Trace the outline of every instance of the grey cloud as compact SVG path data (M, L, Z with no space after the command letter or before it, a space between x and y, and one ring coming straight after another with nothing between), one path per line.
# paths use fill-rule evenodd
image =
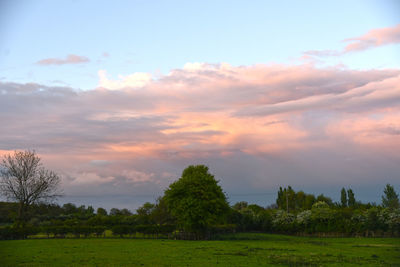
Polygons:
M390 126L384 127L377 129L377 131L385 134L392 135L396 135L394 136L400 135L400 124L398 127L394 126Z
M384 80L380 86L379 84L380 78L377 82L360 86L354 85L355 87L347 89L347 85L351 85L351 83L347 84L338 85L338 88L342 87L345 90L338 90L330 92L328 90L321 94L315 94L311 93L307 96L302 98L270 104L264 104L248 106L237 111L232 115L239 116L265 116L290 112L302 112L310 110L340 110L344 112L353 112L374 109L382 107L387 107L398 106L400 103L400 94L393 83L388 80L388 82L392 93L382 96L378 95L387 87Z

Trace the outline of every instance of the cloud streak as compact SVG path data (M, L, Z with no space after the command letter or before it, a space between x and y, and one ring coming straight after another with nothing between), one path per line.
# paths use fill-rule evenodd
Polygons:
M332 50L310 50L303 53L306 55L319 57L336 56L341 56L350 53L364 51L370 49L392 44L396 44L400 43L400 24L396 25L397 26L376 29L372 29L365 34L357 37L346 39L342 41L348 43L342 51Z
M90 62L89 58L82 56L71 54L64 59L60 58L49 58L43 59L35 63L38 65L45 66L52 65L56 65L75 64L80 64Z
M346 42L351 42L345 47L344 51L347 53L349 52L362 51L368 49L382 46L391 44L395 44L400 43L400 24L396 25L397 26L370 30L370 31L363 35L358 37L343 40Z

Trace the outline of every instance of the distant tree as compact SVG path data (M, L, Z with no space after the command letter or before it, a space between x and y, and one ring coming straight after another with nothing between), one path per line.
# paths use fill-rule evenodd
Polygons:
M366 224L367 230L374 231L378 230L380 225L379 224L379 209L376 207L372 207L366 211L366 219L367 217Z
M293 225L294 226L293 222L294 222L296 218L293 214L285 212L287 211L280 209L276 211L274 216L273 217L272 223L273 229L279 232L283 232L288 233L292 232L294 229Z
M136 212L138 216L138 220L140 224L150 224L152 223L152 219L151 216L155 208L155 204L149 203L151 202L147 202L142 205L144 206L139 207L136 211Z
M348 206L350 207L354 207L356 203L354 192L353 193L352 189L348 189L347 192L348 202Z
M34 151L27 151L19 152L15 151L13 155L10 154L5 156L0 164L0 193L9 199L17 201L19 203L18 220L23 226L28 218L26 217L28 208L34 203L53 199L59 195L58 189L61 179L55 172L45 169L42 165L39 158Z
M265 209L268 210L273 210L278 209L278 207L276 203L272 203L268 205L268 207L267 205Z
M244 209L248 207L248 202L244 201L241 201L236 203L231 207L235 210L238 210L239 211Z
M132 214L133 213L129 210L125 208L124 207L121 211L120 209L120 215L125 216L131 216Z
M279 187L279 189L277 195L276 203L279 209L284 209L284 207L286 204L286 190L285 188L285 192L282 187Z
M92 206L88 206L87 210L86 211L87 215L92 216L90 215L94 215L94 208Z
M288 198L287 198L288 200L289 212L294 212L296 209L296 201L297 203L296 194L294 190L293 190L291 186L288 186L287 193L286 191Z
M305 210L297 214L296 218L296 222L298 225L301 231L307 231L309 226L311 222L311 214L312 214L311 210Z
M182 229L188 232L193 232L202 235L213 225L223 222L226 214L229 212L229 206L224 193L212 174L209 173L208 167L201 165L191 165L184 170L180 179L171 184L165 192L165 198L168 208L173 216L177 218L177 222Z
M328 231L331 223L334 218L334 214L327 203L323 201L318 201L312 206L312 210L311 216L312 220L312 224L316 232L324 232Z
M155 207L155 204L149 203L151 202L147 202L142 205L144 206L139 207L136 211L139 216L145 216L143 215L149 216L152 212Z
M347 207L347 196L345 188L342 188L341 193L341 206L343 207Z
M298 191L295 195L296 202L295 204L295 208L296 212L298 210L304 210L305 208L305 204L306 194L302 191Z
M82 205L78 207L77 210L78 215L77 213L77 215L82 218L84 218L86 214L86 206L84 205Z
M278 195L276 202L276 203L280 209L283 209L287 211L287 212L292 211L294 211L296 207L296 194L294 190L293 190L291 186L287 186L289 187L282 189L282 187L279 188Z
M174 224L175 220L175 219L168 210L167 204L165 199L163 197L159 197L157 200L155 205L150 214L152 220L156 223L160 225L165 224Z
M7 202L0 202L0 224L7 223L12 223L18 210L18 205L17 203Z
M248 206L248 209L252 211L254 215L255 214L257 215L260 214L263 210L264 212L264 208L260 206L255 204L252 204Z
M322 194L321 194L317 196L316 201L319 202L325 202L328 206L332 206L333 204L333 202L331 198L327 197Z
M71 203L67 203L65 204L64 204L62 208L65 214L74 214L78 212L78 209L75 204Z
M103 208L100 207L98 208L96 213L98 214L96 215L107 216L107 211Z
M276 204L280 210L281 209L291 212L296 212L311 209L312 205L317 201L316 197L312 194L307 194L302 191L295 192L291 186L289 186L286 188L279 187L278 196L276 202ZM318 201L324 201L330 205L332 204L332 200L320 194Z
M387 184L384 190L384 194L382 197L382 206L388 208L392 209L396 209L400 207L398 194L395 191L394 187L389 184Z
M304 207L305 210L309 210L311 209L313 204L316 202L316 199L314 195L312 194L307 194L305 198Z
M111 208L110 213L108 213L112 216L114 216L121 215L121 211L117 208Z

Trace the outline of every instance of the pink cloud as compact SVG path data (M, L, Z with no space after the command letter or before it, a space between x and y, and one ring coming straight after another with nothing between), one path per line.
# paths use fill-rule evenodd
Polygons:
M60 58L51 58L43 59L37 62L36 64L45 66L46 65L57 65L74 64L78 64L85 63L90 61L88 57L71 54L64 59Z
M352 52L357 52L386 45L395 44L400 43L400 24L396 25L397 26L376 29L372 29L365 34L358 37L350 38L343 40L345 42L349 42L342 51L334 50L315 50L305 51L302 58L307 60L307 56L325 57L334 56L340 56Z
M199 163L221 163L221 173L231 170L232 178L243 173L244 165L248 164L250 174L258 177L257 183L263 183L267 174L273 173L279 183L289 176L311 179L307 176L319 167L314 164L303 165L306 155L314 153L315 160L325 160L326 166L335 162L342 165L341 158L332 156L338 153L352 154L360 148L366 149L372 155L380 146L400 150L398 135L400 118L397 114L400 103L400 70L393 69L360 71L334 67L318 68L310 64L298 65L270 65L234 66L227 64L190 63L156 79L147 79L138 87L139 78L148 76L127 75L114 80L100 72L99 83L110 85L111 90L100 88L88 91L80 91L62 87L48 87L36 84L0 83L0 124L7 125L0 132L0 153L17 149L35 148L47 165L63 174L69 189L76 192L99 187L98 192L131 192L140 185L149 188L165 188L174 177L165 177L165 173L178 173L185 165Z
M396 155L398 154L398 150L400 146L400 109L397 108L386 110L384 109L369 116L361 116L356 114L330 124L326 128L326 132L329 137L335 139L340 139L349 141L364 147L369 147L377 153L390 153Z
M315 56L320 57L335 56L339 56L343 54L343 52L334 50L308 50L310 51L305 51L303 57L306 56ZM307 59L307 57L303 58L306 59Z
M368 49L385 45L400 43L400 24L396 25L397 26L370 30L370 31L363 35L358 37L343 40L350 43L345 47L344 52L362 51Z

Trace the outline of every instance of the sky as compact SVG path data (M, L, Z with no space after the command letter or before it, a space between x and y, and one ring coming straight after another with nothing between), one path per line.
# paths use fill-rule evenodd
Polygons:
M400 192L400 5L397 1L110 1L45 1L1 0L0 8L0 156L18 150L35 150L42 159L44 166L61 174L64 196L59 201L86 205L135 209L146 201L153 202L190 164L206 164L219 181L230 202L243 201L267 206L274 203L279 186L291 185L294 189L316 194L322 193L338 201L341 187L352 188L358 200L379 203L385 184L390 183Z

